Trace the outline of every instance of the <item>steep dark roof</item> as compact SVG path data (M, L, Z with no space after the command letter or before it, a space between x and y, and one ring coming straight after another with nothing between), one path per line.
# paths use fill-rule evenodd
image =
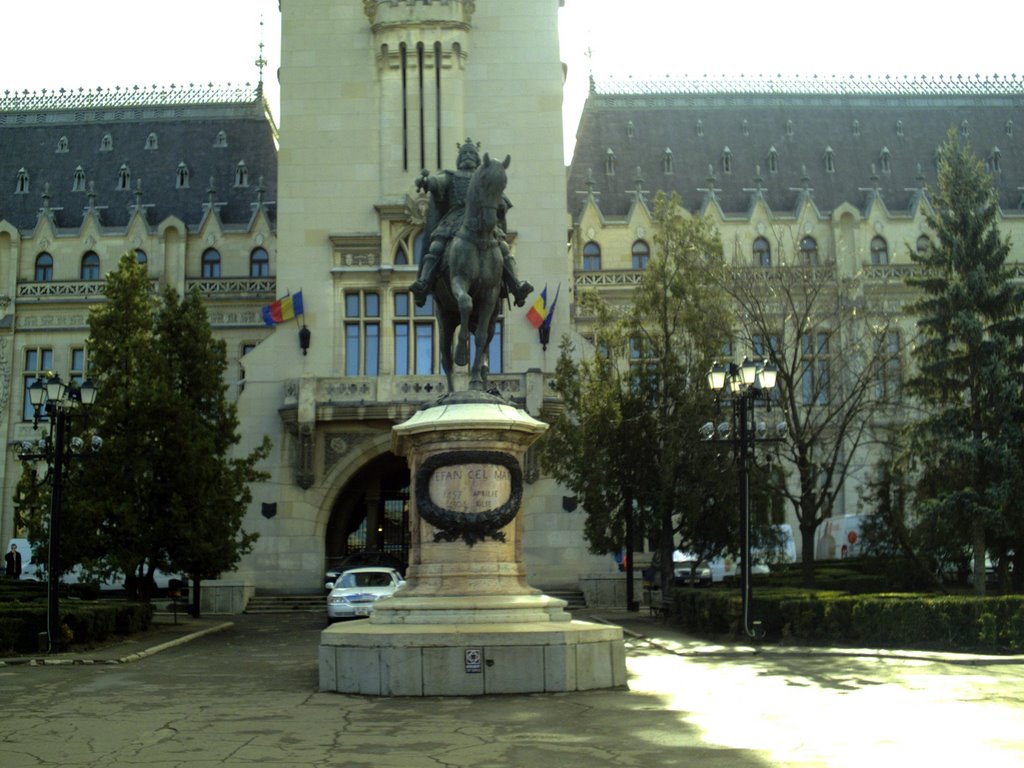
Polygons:
M225 225L242 225L250 220L259 195L273 217L277 177L276 130L259 88L242 90L173 89L66 94L17 94L0 99L0 220L8 220L24 231L35 228L46 192L58 228L79 228L93 191L103 227L125 227L138 200L143 205L150 225L175 215L194 228L205 215L212 178L214 202ZM177 188L177 170L182 162L189 170L189 187ZM248 186L235 186L237 165L242 160L248 173ZM85 172L86 191L72 191L76 168ZM122 164L130 171L130 190L117 189ZM28 173L29 193L16 193L20 169ZM151 133L157 138L156 149L145 149ZM110 151L100 149L106 135L113 143ZM221 131L226 138L226 146L214 146ZM68 151L57 151L64 139Z
M604 215L619 216L626 214L637 190L637 168L648 200L659 190L678 192L686 209L700 210L712 185L725 214L746 214L758 187L774 212L793 212L805 186L823 214L846 202L862 208L875 187L890 212L908 211L917 189L936 182L935 154L950 128L966 128L968 140L979 158L990 162L1003 211L1020 208L1024 178L1024 81L1006 80L860 82L774 81L719 83L700 81L672 87L644 84L593 86L582 114L568 180L568 211L577 216L588 188L593 190ZM731 172L726 172L722 159L727 148L731 156ZM666 149L671 151L672 173L665 173ZM827 171L826 152L830 147L835 170ZM615 174L605 173L611 149ZM768 155L775 149L777 166L773 172ZM888 150L888 171L881 156ZM709 185L709 165L715 179Z

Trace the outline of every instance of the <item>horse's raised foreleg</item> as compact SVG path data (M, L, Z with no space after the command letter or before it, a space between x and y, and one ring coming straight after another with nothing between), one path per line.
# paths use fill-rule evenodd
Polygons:
M454 359L456 365L463 366L469 364L469 335L470 317L473 307L473 301L465 281L460 278L453 277L451 282L452 292L459 307L460 325Z

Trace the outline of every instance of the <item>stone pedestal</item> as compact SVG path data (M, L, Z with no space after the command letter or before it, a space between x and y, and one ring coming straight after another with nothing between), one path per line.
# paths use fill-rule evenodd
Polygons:
M626 685L622 628L573 620L563 601L542 594L527 583L521 553L522 458L528 448L548 427L525 413L489 395L459 393L445 403L423 410L393 430L393 450L409 460L413 489L410 509L411 543L407 583L392 597L379 600L370 619L331 626L322 632L319 657L321 690L376 695L462 695L582 690Z

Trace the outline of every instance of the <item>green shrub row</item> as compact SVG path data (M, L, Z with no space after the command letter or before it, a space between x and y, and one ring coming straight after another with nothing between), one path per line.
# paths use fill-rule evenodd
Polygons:
M62 635L65 643L87 645L103 641L115 634L125 635L146 630L150 626L153 615L153 607L149 604L129 602L81 602L61 603ZM39 650L39 635L47 632L47 608L45 600L30 602L14 602L0 603L0 653L31 653Z
M847 594L839 591L809 593L799 590L776 589L755 591L752 607L753 618L762 622L768 640L797 643L957 651L1024 652L1024 595L994 597L940 596L904 593L888 594ZM741 629L742 606L740 595L733 591L679 589L673 595L673 617L689 633L716 636L739 636Z

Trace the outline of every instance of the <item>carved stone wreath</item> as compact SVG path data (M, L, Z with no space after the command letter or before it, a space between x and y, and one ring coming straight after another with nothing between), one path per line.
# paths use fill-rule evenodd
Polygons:
M515 457L498 451L473 450L464 450L440 453L429 457L417 468L415 480L415 497L419 515L438 530L434 536L434 541L454 541L460 538L469 546L489 538L503 542L506 536L499 530L514 520L521 504L523 493L523 477L521 468ZM429 482L434 472L441 468L467 464L490 464L507 468L510 476L510 494L508 500L500 506L477 513L464 513L446 509L434 503L430 497Z

